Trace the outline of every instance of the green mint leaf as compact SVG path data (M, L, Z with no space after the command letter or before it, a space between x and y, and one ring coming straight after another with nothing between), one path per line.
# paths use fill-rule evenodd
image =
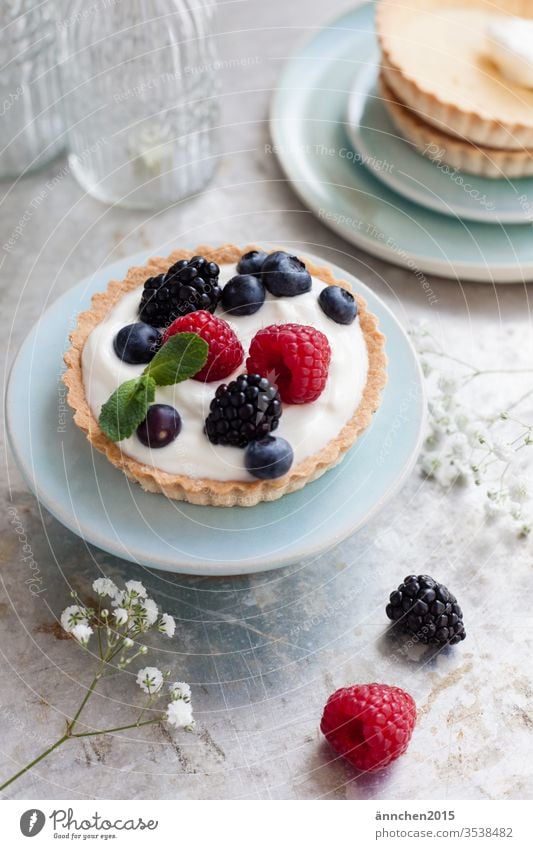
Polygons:
M156 384L151 376L143 374L138 378L126 381L119 386L102 407L99 419L100 428L114 443L130 437L140 423L145 419L149 405L154 401Z
M209 350L208 344L197 334L189 332L176 333L165 343L145 369L144 374L150 376L159 386L179 383L195 375L206 363Z

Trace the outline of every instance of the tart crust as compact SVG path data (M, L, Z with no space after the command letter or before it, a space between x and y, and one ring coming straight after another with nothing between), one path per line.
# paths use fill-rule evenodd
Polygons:
M176 250L168 258L152 257L144 267L131 267L124 281L110 281L106 291L93 296L91 308L79 315L76 329L70 334L71 346L64 355L67 368L62 378L68 390L67 399L74 412L74 421L85 434L94 448L103 453L112 464L123 471L129 479L137 481L146 491L162 493L170 498L200 505L223 506L253 506L262 501L272 501L301 488L337 464L370 422L380 402L381 391L387 382L386 369L385 339L379 330L376 317L367 310L365 300L356 293L360 324L368 350L369 366L367 380L360 403L350 419L338 434L317 453L306 458L291 469L284 477L271 481L222 481L167 473L155 467L141 463L128 455L102 432L88 405L85 394L82 371L82 353L86 340L93 329L102 322L113 307L127 292L140 287L147 278L163 272L180 259L199 254L220 264L237 262L245 251L260 249L254 244L242 249L232 244L216 248L201 246L192 251ZM309 272L328 285L336 284L351 289L347 282L335 279L331 270L305 260Z
M429 122L447 133L486 147L516 150L533 149L533 91L508 81L484 53L482 43L484 33L474 15L511 15L533 19L533 7L530 0L411 0L407 3L394 0L381 0L376 10L376 26L382 54L383 72L387 83L399 99ZM406 33L416 16L434 15L435 19L423 35L417 32L417 44ZM460 29L445 21L449 12L472 16L471 27L466 24ZM429 53L433 44L434 54Z
M424 155L437 164L443 163L455 169L480 176L496 179L504 177L519 178L533 175L533 150L504 150L476 145L447 134L425 121L416 113L398 99L381 74L379 82L379 93L396 129Z

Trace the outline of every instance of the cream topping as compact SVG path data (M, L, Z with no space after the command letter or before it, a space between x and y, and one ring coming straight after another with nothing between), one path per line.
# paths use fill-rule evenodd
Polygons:
M326 333L332 354L327 384L320 397L314 403L302 405L284 405L280 424L275 434L284 437L293 447L295 464L316 453L335 437L352 416L361 401L368 374L368 353L358 317L350 326L339 325L325 315L317 303L319 292L327 285L314 277L311 291L296 297L275 298L268 293L264 305L255 315L238 317L224 316L242 343L245 353L244 361L233 376L246 371L245 361L250 342L258 330L271 324L296 323L311 325ZM223 381L204 383L191 379L173 386L157 387L155 402L173 405L182 417L182 430L176 440L164 448L151 449L143 445L134 434L120 443L122 450L137 461L160 469L169 473L216 480L254 480L244 467L244 450L236 448L211 444L203 432L203 425L217 386L232 380L231 375ZM86 397L92 413L97 420L102 406L121 383L140 374L145 366L124 363L115 354L113 346L114 337L122 327L138 320L138 308L142 291L141 287L125 295L88 337L82 356L83 379ZM236 275L235 265L223 265L220 274L220 286Z
M496 16L491 18L487 26L488 55L507 79L512 82L533 89L533 20L515 17Z

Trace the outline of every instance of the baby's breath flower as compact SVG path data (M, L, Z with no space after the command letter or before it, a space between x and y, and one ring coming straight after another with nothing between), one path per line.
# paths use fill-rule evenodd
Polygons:
M133 598L146 598L147 592L143 584L138 581L130 580L125 583L126 590L129 596Z
M147 693L151 695L157 693L161 688L163 684L163 676L160 670L155 667L146 667L138 671L137 679L136 679L139 686Z
M463 460L467 455L469 444L466 435L462 433L454 433L449 440L449 445L451 456L456 459Z
M436 473L442 464L440 459L434 454L428 453L421 455L420 459L420 463L422 471L429 477L434 477Z
M501 439L497 439L493 441L492 448L492 453L500 460L504 462L510 462L513 456L513 451L511 447Z
M444 395L452 395L458 391L460 385L459 380L452 374L447 374L445 373L440 376L437 383L438 387Z
M169 689L172 699L182 699L186 701L190 701L191 697L191 691L190 687L187 683L183 682L174 682L173 684L169 685Z
M101 597L108 596L112 598L116 595L118 589L113 581L107 578L103 577L95 580L92 585L94 591Z
M524 477L519 477L512 482L509 487L509 495L512 501L522 504L526 502L530 499L530 495L528 486L528 482Z
M73 627L71 632L73 637L79 642L83 645L87 645L88 641L93 633L93 629L85 623L80 622Z
M87 625L88 623L87 613L85 609L78 605L71 605L65 609L61 615L61 624L64 630L68 633L72 633L75 626L79 624Z
M126 624L128 620L129 615L127 610L123 608L119 607L114 610L114 615L116 622L118 626Z
M158 630L170 638L172 638L174 635L176 627L174 618L165 612L161 616L158 626Z
M125 590L119 590L113 582L106 578L98 578L91 585L99 598L109 597L111 610L101 609L99 603L96 610L83 604L77 592L71 594L75 602L66 608L61 615L61 625L83 648L87 647L93 634L97 634L97 643L94 649L95 663L93 678L73 717L61 731L62 735L52 746L13 775L2 787L6 787L73 737L101 735L118 730L116 720L113 728L98 728L79 734L73 733L78 724L80 715L86 708L87 702L108 670L126 670L140 656L145 656L149 651L147 646L136 641L137 637L152 629L172 638L177 628L173 617L160 611L155 601L149 598L143 585L135 580L127 582ZM137 718L119 725L120 730L134 729L167 721L177 728L192 730L194 723L192 711L190 686L178 681L166 688L171 672L168 668L163 672L156 667L148 666L138 671L136 682L149 697L137 708ZM119 626L126 626L121 630L110 627L111 620ZM85 727L93 728L92 723L85 723Z
M503 506L500 501L495 500L491 500L490 497L484 502L484 511L485 515L488 520L493 520L501 517L504 511Z
M157 620L159 611L156 603L153 599L147 598L140 601L144 614L141 614L145 620L147 625L150 626L154 624Z
M491 441L490 433L484 424L480 422L474 422L467 428L466 433L467 437L472 448L478 448L482 446L490 447Z
M183 699L178 699L170 702L167 708L166 717L167 722L175 727L188 729L193 727L194 723L191 704Z

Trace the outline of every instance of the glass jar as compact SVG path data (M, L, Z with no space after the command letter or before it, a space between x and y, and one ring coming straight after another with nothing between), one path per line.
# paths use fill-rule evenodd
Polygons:
M83 187L92 195L108 203L140 208L160 208L200 191L212 176L217 160L216 129L218 118L215 47L212 32L214 5L203 0L97 0L88 6L84 0L72 0L68 3L61 36L61 67L71 170Z
M0 178L14 178L45 164L61 152L65 144L61 105L61 96L57 58L57 35L56 4L51 0L38 3L33 0L3 0L0 13Z

